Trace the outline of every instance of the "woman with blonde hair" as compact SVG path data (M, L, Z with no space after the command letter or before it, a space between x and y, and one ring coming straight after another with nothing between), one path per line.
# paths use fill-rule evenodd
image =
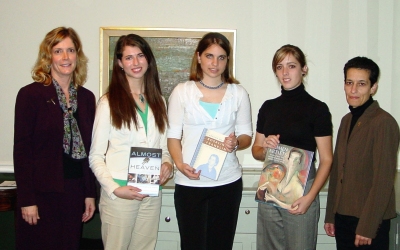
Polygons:
M92 92L83 87L87 76L87 59L83 52L80 40L76 32L71 28L59 27L49 32L41 43L37 60L32 72L32 77L35 82L20 89L17 97L15 110L14 145L14 163L15 177L18 184L18 208L22 212L17 214L16 229L16 249L78 249L81 236L82 222L88 221L93 215L95 208L95 178L89 167L88 156L91 140L91 132L93 124L95 111L95 98Z
M314 98L306 92L303 82L308 70L304 53L298 47L291 45L285 45L276 51L272 63L272 68L281 86L281 95L277 98L265 101L259 110L256 128L256 137L252 147L252 154L255 159L265 161L267 148L276 148L280 143L314 152L318 149L319 159L318 173L316 170L314 161L311 166L304 192L304 196L294 201L290 209L284 209L271 205L258 203L257 240L257 249L315 249L317 240L317 226L319 218L319 200L318 193L323 186L329 174L332 161L332 125L330 112L326 104ZM292 192L298 191L298 180L296 185L289 185L284 182L279 184L278 189L288 195ZM290 178L295 174L286 173L292 182L299 178ZM299 153L295 151L299 160Z

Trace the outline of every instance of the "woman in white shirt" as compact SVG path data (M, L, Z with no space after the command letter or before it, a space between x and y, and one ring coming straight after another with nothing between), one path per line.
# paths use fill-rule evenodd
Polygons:
M172 161L167 148L166 132L168 125L168 121L165 101L161 94L161 90L155 58L148 43L138 35L131 34L120 37L116 44L114 56L112 76L108 91L99 101L97 108L93 131L92 145L89 158L91 167L101 185L101 195L99 207L102 224L102 236L105 249L155 249L161 205L161 191L158 197L149 197L140 193L141 189L131 186L127 186L129 160L131 147L162 148L162 162L160 180L161 184L166 182L173 170Z
M168 117L170 124L168 131L168 147L178 170L175 179L175 205L181 239L181 249L232 249L242 191L241 167L236 156L236 150L245 149L251 144L252 128L249 95L232 75L229 66L231 47L227 38L219 33L208 33L200 41L194 54L191 69L190 81L178 84L170 96ZM226 135L224 143L225 149L228 153L219 176L216 181L203 176L189 165L204 127Z

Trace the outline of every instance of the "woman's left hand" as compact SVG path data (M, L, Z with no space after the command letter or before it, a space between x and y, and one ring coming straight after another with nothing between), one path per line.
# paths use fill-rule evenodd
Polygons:
M90 220L92 217L96 208L95 205L95 198L85 198L85 211L82 216L82 222L86 222Z
M226 151L230 153L233 152L233 151L238 144L239 143L237 137L236 137L234 132L233 132L227 137L225 137L224 144Z
M314 198L308 195L305 195L296 200L292 205L292 209L288 209L288 212L292 214L297 215L305 214L308 210L310 206L314 199Z
M160 183L160 184L164 184L170 177L173 170L173 166L170 163L166 162L161 165Z

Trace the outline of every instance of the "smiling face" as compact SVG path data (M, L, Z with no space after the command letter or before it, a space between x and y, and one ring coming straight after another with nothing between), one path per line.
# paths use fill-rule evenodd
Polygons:
M300 63L291 54L287 54L282 61L281 61L277 64L275 69L275 73L280 83L286 91L287 90L291 90L297 88L302 82L303 78L303 74L305 75L307 72L307 66L301 67Z
M224 49L222 49L219 45L215 44L213 44L207 48L200 56L198 53L198 62L200 65L203 72L203 77L207 82L207 78L218 78L220 79L227 66L228 58L228 57Z
M51 74L53 78L60 82L61 79L66 79L70 80L74 71L76 67L77 58L77 54L76 49L70 37L68 37L63 40L54 46L51 51Z
M344 87L347 103L354 108L361 106L368 101L371 95L374 94L377 88L377 82L371 86L371 82L369 78L370 74L368 70L353 68L349 68L347 72Z
M143 78L148 68L148 64L147 60L145 56L140 49L136 46L125 46L120 60L118 60L119 66L123 69L128 80L128 81L135 80L143 80Z

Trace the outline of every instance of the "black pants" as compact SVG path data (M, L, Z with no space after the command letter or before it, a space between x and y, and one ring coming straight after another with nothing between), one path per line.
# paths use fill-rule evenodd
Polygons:
M350 249L359 250L385 250L389 249L389 238L390 224L390 220L383 220L378 229L376 237L372 241L371 245L365 245L357 247L354 245L356 234L355 232L358 224L359 219L357 217L337 214L335 216L335 236L338 250L352 250Z
M226 185L213 187L193 187L178 185L175 186L175 195L174 193L176 213L180 233L181 247L182 250L230 250L232 249L236 228L238 215L242 194L242 178L232 183Z

